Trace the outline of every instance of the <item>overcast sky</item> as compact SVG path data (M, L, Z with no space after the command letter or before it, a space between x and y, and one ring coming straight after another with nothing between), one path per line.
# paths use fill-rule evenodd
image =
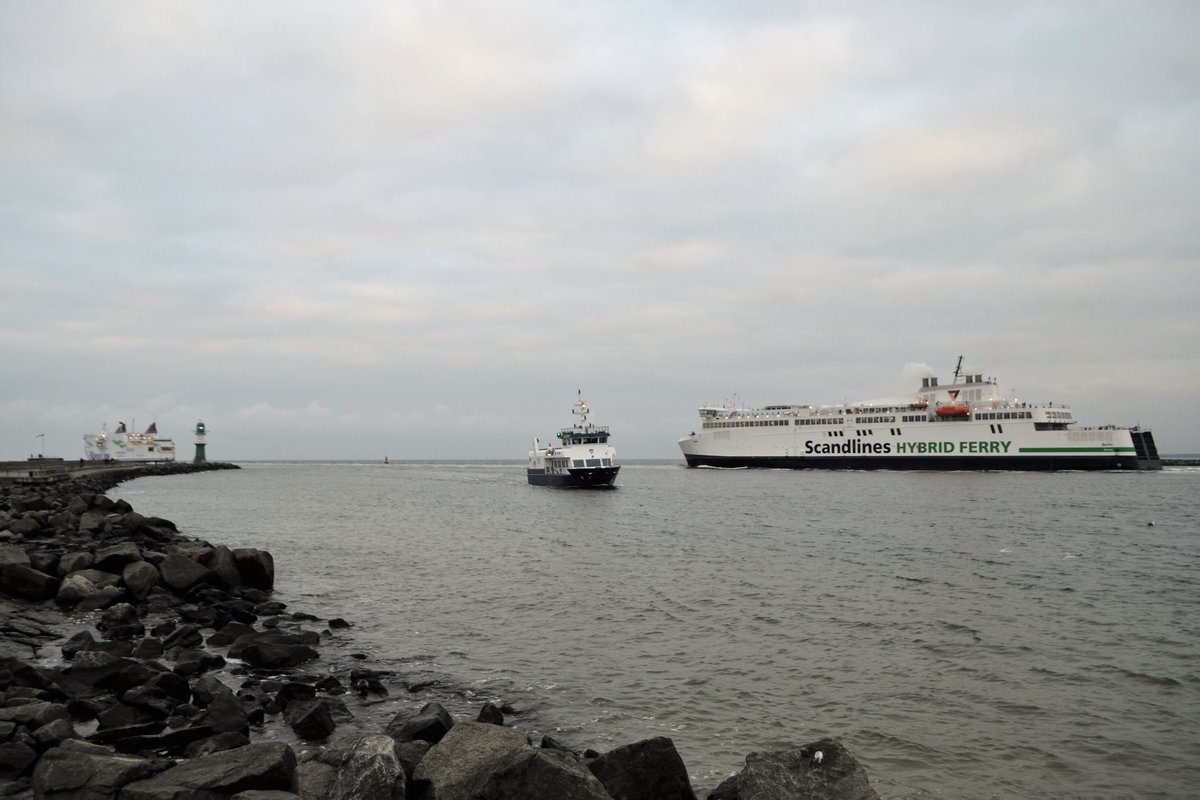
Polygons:
M678 458L677 439L695 427L697 406L736 396L745 404L831 403L913 393L921 364L948 380L958 356L1027 400L1069 403L1083 424L1150 425L1162 453L1200 452L1200 62L1198 2L418 2L0 2L0 458L82 455L82 436L123 421L173 436L186 457L197 419L209 425L209 458L524 458L531 440L567 424L579 388L623 458Z

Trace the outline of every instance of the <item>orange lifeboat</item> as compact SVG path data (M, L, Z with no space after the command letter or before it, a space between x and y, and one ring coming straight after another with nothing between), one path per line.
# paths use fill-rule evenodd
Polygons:
M964 404L948 404L937 406L935 410L936 415L940 417L964 417L969 416L970 412L969 407Z

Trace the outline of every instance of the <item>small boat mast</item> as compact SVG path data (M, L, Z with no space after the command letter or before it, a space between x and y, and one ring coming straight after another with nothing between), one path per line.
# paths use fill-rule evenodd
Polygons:
M577 389L577 401L572 408L572 414L580 416L579 427L587 427L587 416L589 409L586 401L582 401L582 389Z

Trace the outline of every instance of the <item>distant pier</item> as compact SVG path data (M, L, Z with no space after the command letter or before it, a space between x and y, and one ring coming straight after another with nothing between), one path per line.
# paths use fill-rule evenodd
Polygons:
M119 481L145 475L168 475L222 469L237 469L236 465L216 462L191 463L170 461L129 463L79 459L72 462L61 458L35 458L18 461L0 461L0 484L29 484L36 485L51 484L86 475L96 475L117 476Z

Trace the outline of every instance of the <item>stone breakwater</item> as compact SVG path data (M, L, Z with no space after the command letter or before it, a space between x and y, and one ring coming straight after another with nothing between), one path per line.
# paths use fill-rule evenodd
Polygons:
M240 800L689 800L697 796L672 740L660 736L603 752L571 749L545 735L537 742L505 721L512 708L484 702L475 720L455 720L437 701L398 714L381 731L338 736L338 726L353 719L350 702L386 695L390 686L420 693L391 673L363 666L311 676L302 670L318 658L322 639L351 627L351 622L292 612L272 597L275 561L268 551L215 545L182 535L169 520L144 516L104 493L128 478L237 467L213 463L136 467L75 475L48 485L0 485L0 797L141 800L236 798ZM828 739L803 746L748 755L743 769L706 795L711 800L781 800L785 798L877 798L862 767L839 741ZM271 735L283 725L312 748L301 753Z

